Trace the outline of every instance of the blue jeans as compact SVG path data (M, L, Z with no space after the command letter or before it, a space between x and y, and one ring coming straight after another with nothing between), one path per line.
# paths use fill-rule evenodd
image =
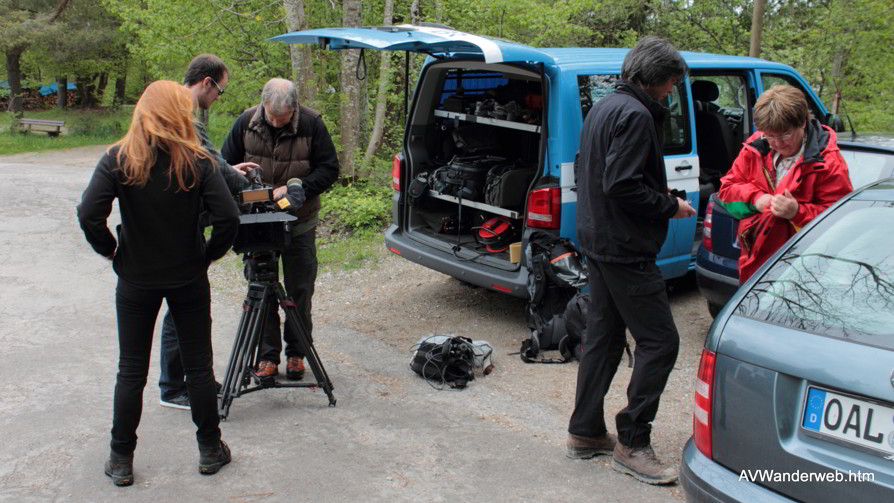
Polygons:
M162 400L168 401L187 393L185 374L181 360L177 334L172 315L169 308L163 320L161 332L160 359L161 372L159 380L159 385Z

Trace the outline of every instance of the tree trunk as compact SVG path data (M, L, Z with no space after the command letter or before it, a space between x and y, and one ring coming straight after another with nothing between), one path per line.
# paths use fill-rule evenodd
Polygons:
M341 160L342 172L349 176L352 181L356 178L356 173L352 155L359 145L360 127L360 114L364 112L360 107L360 84L356 76L359 53L355 50L344 50L342 55L341 76L341 88L342 94L340 116L340 134L342 151ZM361 19L361 0L343 0L343 27L354 27L359 26Z
M411 21L412 24L417 25L421 22L422 18L420 0L413 0L410 7Z
M97 93L100 98L99 103L101 106L105 101L106 89L108 85L108 81L109 77L108 72L105 71L100 73L98 88L98 93Z
M445 15L444 10L444 0L435 0L435 16L437 24L443 24Z
M81 108L94 108L95 102L96 80L98 75L95 74L87 77L79 77L78 80L83 85L79 85L79 90L81 94Z
M126 76L127 75L123 74L117 77L115 81L115 90L114 105L120 105L124 102L126 91Z
M299 92L299 101L303 103L311 103L316 97L311 53L312 47L308 44L289 44L292 73L292 79L295 83ZM307 23L303 0L283 0L286 16L286 23L289 31L299 31L307 28Z
M754 0L754 5L751 32L751 37L749 55L751 57L760 57L761 47L761 40L764 14L766 6L766 0Z
M409 53L409 71L407 75L408 87L411 91L415 88L415 82L414 80L419 73L419 60L413 53ZM410 7L411 24L415 25L419 25L423 19L422 8L420 0L413 0Z
M67 104L68 91L67 87L68 85L68 81L67 77L61 76L56 78L57 86L57 108L62 109L66 108Z
M77 99L76 103L78 106L83 108L84 104L86 101L86 87L87 83L85 78L80 76L76 76L75 82L77 94Z
M390 54L386 52L382 52L381 56L382 58L379 76L379 83L373 129L365 153L363 165L370 168L372 158L381 146L384 138L384 127L387 98L388 86L390 79ZM391 26L393 14L393 0L385 0L384 7L384 26Z
M6 50L6 62L7 76L10 92L8 111L12 112L20 119L23 114L23 98L21 84L22 72L21 74L20 58L25 49L25 46L17 46Z
M114 106L120 106L125 100L127 76L129 64L129 59L126 47L123 51L124 56L122 68L120 68L120 75L117 76L115 82L115 96L113 102Z

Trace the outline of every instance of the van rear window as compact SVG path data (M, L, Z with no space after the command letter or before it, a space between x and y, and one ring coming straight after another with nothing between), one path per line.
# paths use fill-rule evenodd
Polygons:
M508 84L509 79L504 77L501 72L492 72L472 71L460 69L451 69L446 73L440 97L439 104L442 105L447 98L456 94L460 91L467 96L486 96L490 92L500 87Z

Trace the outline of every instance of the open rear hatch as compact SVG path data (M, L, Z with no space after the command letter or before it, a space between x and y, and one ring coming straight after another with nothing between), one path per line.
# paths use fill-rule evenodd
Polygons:
M408 115L404 140L404 193L413 182L420 197L402 197L401 231L413 240L465 260L510 271L519 268L519 261L511 262L510 245L521 241L529 192L543 169L546 105L544 65L555 63L552 57L532 47L437 27L402 25L392 27L328 28L294 32L271 39L291 43L315 43L331 49L399 50L425 54L437 60L424 66Z

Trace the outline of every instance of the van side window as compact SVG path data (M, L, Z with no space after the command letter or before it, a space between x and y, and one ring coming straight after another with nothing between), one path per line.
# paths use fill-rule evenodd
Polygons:
M685 92L682 85L678 85L663 103L670 111L663 125L665 155L669 155L691 153L691 145L688 114L688 105ZM621 79L618 75L608 74L601 75L579 75L578 79L581 107L582 119L585 119L591 108L601 99L613 92L615 83Z
M795 87L803 92L807 100L810 111L814 118L818 118L821 122L825 122L825 117L811 97L811 94L805 91L803 86L794 78L788 75L782 74L762 73L761 74L761 79L764 92L769 89L774 85L779 84L787 84Z

